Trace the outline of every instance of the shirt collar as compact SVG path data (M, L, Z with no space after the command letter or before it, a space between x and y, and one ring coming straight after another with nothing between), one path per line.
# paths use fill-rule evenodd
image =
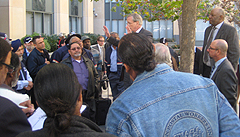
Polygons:
M218 25L214 26L218 29L222 26L223 22L219 23Z
M228 57L223 57L222 59L218 60L215 64L215 68L216 68Z
M26 49L25 49L27 54L30 54L30 52Z
M114 50L117 50L117 46L116 49L113 48L113 45L111 45L111 49Z
M135 32L138 33L139 33L143 27L142 26Z
M82 56L80 62L76 61L75 59L71 57L71 61L74 62L82 63L81 62L83 61L83 57Z

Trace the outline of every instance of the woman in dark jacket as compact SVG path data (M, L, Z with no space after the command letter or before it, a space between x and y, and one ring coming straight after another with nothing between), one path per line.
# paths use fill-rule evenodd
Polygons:
M81 92L82 88L78 81L74 71L67 66L63 64L57 64L53 63L55 64L50 64L42 68L38 73L35 79L34 88L35 92L35 96L39 106L43 109L47 116L47 118L44 123L43 129L36 131L32 131L24 132L18 135L18 137L26 137L31 136L38 137L42 136L44 137L51 136L55 137L70 136L78 136L85 137L83 136L89 137L102 136L106 137L109 136L113 136L113 135L105 133L93 122L81 116L80 109L82 105L82 96Z

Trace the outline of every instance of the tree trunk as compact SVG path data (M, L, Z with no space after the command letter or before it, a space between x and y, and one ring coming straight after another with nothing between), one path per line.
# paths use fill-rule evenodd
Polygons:
M182 32L182 14L181 14L178 20L179 34L179 39L181 42ZM181 43L180 42L180 44L181 44Z
M197 11L197 7L200 1L201 0L183 0L182 11L182 33L180 41L180 56L181 54L180 63L180 71L184 72L188 72L192 73L193 72L194 56L195 36L196 20L197 20L196 15Z

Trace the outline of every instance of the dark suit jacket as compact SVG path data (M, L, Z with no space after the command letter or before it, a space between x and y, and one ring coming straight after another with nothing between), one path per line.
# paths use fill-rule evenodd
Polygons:
M0 97L0 136L7 137L14 137L20 133L23 132L27 131L31 131L31 127L28 121L26 116L21 109L12 102L9 100L3 97Z
M234 109L236 112L237 95L237 86L238 82L237 81L237 77L229 60L227 59L225 59L218 67L214 74L213 73L212 79L215 83L220 91L227 99L231 105Z
M149 31L143 28L142 28L139 33L143 34L147 36L150 42L153 42L153 34Z
M238 35L236 29L232 26L229 25L225 23L223 23L216 36L215 39L224 39L228 43L228 47L227 56L228 59L231 63L233 67L235 72L236 72L238 63L239 55L239 40ZM205 30L204 41L202 53L202 55L199 66L200 67L199 72L200 70L200 74L203 74L203 61L204 49L207 43L207 41L209 34L211 30L211 26L210 26Z

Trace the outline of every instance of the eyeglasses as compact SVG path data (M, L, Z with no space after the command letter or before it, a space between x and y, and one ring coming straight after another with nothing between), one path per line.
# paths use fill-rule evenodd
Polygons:
M12 73L15 69L16 68L11 65L6 64L2 62L0 62L2 64L6 66L7 66L8 70L8 73Z
M80 50L81 48L82 47L78 47L70 49L72 50L76 50L76 49Z
M211 47L210 47L207 49L212 50L219 50Z
M97 40L100 42L104 42L104 40Z

